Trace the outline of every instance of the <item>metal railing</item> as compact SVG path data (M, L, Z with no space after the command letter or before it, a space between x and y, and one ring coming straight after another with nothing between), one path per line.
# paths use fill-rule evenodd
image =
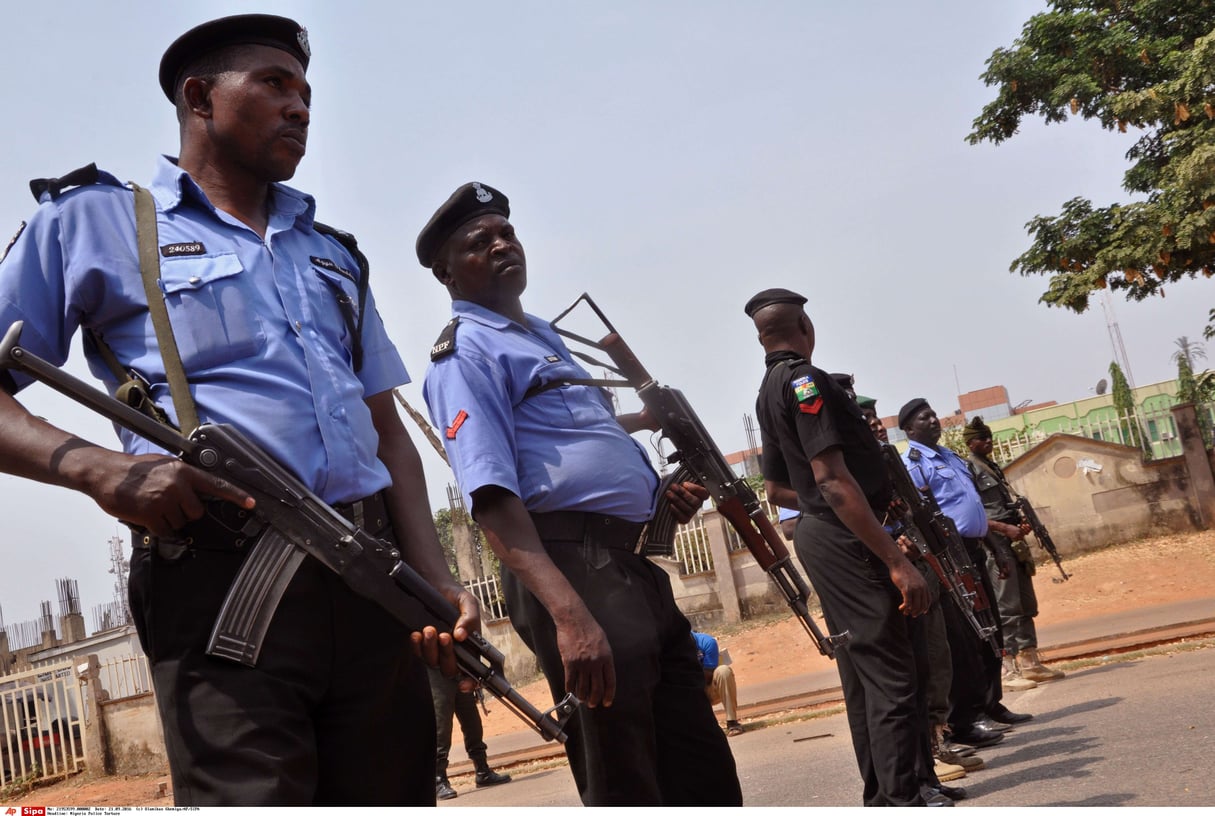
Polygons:
M132 654L127 656L110 659L100 664L100 683L103 690L108 694L111 701L147 694L153 690L148 658L142 654Z
M481 607L482 619L485 623L505 619L507 614L498 576L491 575L487 577L464 581L464 585L477 599Z

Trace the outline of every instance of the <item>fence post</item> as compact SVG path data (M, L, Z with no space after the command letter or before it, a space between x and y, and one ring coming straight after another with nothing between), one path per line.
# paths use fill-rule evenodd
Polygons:
M723 620L727 623L737 623L742 619L739 595L735 582L728 544L723 528L724 521L717 511L705 511L704 516L704 529L708 542L713 561L718 599L723 608Z
M1191 487L1195 498L1195 507L1203 529L1209 529L1215 517L1215 475L1213 475L1210 461L1198 423L1195 406L1191 403L1182 403L1171 408L1176 423Z
M105 727L100 704L105 693L102 689L99 660L96 654L88 654L86 663L76 663L77 678L81 686L84 705L83 718L83 734L86 774L90 779L110 775L113 771L112 762L106 743Z

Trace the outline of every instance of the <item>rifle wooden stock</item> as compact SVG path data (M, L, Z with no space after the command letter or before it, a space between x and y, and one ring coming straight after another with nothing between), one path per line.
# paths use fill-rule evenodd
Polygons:
M403 560L396 546L354 526L238 430L226 425L202 425L187 437L141 413L20 347L21 321L10 326L0 344L0 369L19 369L115 423L180 456L184 462L230 481L255 498L254 519L244 530L259 536L228 592L208 643L209 654L250 666L256 665L264 636L287 584L304 558L310 555L341 577L354 593L373 601L414 632L429 626L451 633L460 611ZM564 724L579 703L572 695L542 713L514 690L503 674L504 656L475 631L464 641L453 641L459 669L489 690L547 740L565 741Z
M721 514L733 527L758 563L778 588L821 654L833 659L835 650L851 639L848 632L825 636L808 612L809 588L794 566L781 536L765 515L755 491L743 480L738 478L682 393L657 383L588 295L584 294L552 323L558 333L606 353L612 361L612 369L625 379L619 384L631 386L676 451L666 461L677 465L676 472L664 479L655 516L646 527L645 553L671 553L676 525L664 496L666 487L676 481L696 481L708 490ZM557 327L557 323L584 299L609 331L600 341L592 341Z

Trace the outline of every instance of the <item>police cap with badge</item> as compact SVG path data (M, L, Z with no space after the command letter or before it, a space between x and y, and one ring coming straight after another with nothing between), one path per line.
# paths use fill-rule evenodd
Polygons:
M264 14L246 14L221 18L204 23L186 32L171 44L162 57L159 72L160 86L170 101L174 101L174 92L183 72L196 60L221 48L237 45L263 45L286 51L299 61L303 69L307 70L311 53L306 29L290 18Z
M417 258L423 267L432 268L437 254L444 244L460 226L478 217L489 214L498 214L505 218L510 216L509 201L504 194L490 186L479 182L470 182L461 186L438 208L418 235L416 243Z

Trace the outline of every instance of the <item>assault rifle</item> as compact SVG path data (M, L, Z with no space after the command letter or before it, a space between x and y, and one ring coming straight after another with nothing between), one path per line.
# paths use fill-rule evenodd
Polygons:
M402 560L395 545L366 533L335 511L237 429L227 425L204 424L187 437L41 359L19 345L22 321L11 324L0 344L0 369L19 369L115 423L176 454L186 463L231 482L255 498L256 505L240 534L257 537L225 599L209 640L206 653L249 666L256 665L262 642L287 584L306 557L310 555L342 578L355 593L374 602L414 632L430 626L450 633L459 617L457 608ZM538 710L520 695L503 676L503 655L475 631L463 641L453 641L459 669L491 692L547 740L565 741L564 725L580 702L571 694L545 713Z
M975 565L967 552L953 521L941 511L931 492L922 491L916 486L896 449L891 444L882 444L882 453L895 493L887 518L887 523L893 522L892 534L896 539L903 534L914 543L920 554L933 570L957 607L981 640L987 641L998 657L1002 654L998 636L998 625Z
M781 535L766 516L753 489L734 472L681 392L659 384L645 369L594 302L585 293L551 323L554 330L565 337L608 354L613 364L604 363L578 351L570 352L593 365L605 368L624 378L619 381L592 381L601 385L633 387L661 428L661 433L676 449L665 461L679 466L667 477L660 488L658 509L643 533L643 553L650 555L671 555L674 551L675 517L664 497L668 485L693 480L707 488L720 514L731 524L755 559L774 582L822 655L833 658L836 647L845 645L851 637L848 632L827 636L821 631L808 611L809 587L794 567ZM584 300L609 332L598 342L562 329L556 325Z
M1048 531L1032 506L1024 496L1018 496L1016 500L1012 502L1012 509L1016 510L1022 522L1029 525L1038 542L1053 560L1064 580L1068 580L1070 576L1064 570L1059 553Z

